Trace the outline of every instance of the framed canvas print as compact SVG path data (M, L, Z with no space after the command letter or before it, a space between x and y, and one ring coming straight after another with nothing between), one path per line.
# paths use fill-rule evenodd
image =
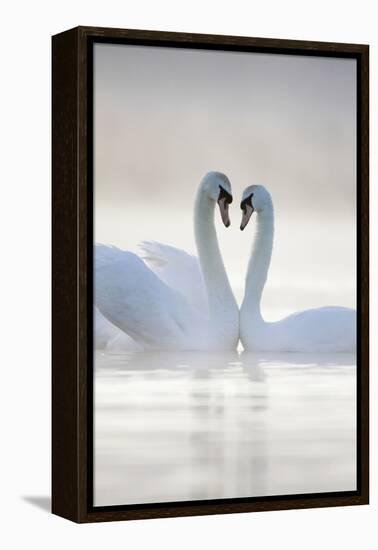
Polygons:
M81 27L53 36L53 406L52 491L53 513L78 522L83 522L368 504L368 45L344 44Z

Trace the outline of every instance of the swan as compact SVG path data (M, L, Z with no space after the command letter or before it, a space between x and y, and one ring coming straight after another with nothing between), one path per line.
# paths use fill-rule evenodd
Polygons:
M104 317L119 329L126 333L145 350L206 350L227 351L236 349L239 337L239 311L228 279L220 252L214 222L214 205L218 204L222 221L227 228L230 224L228 207L232 200L231 184L226 176L219 172L209 172L202 178L197 191L194 206L194 227L195 241L198 253L198 261L183 251L157 243L142 243L145 260L136 254L105 245L95 245L95 293L96 305Z
M268 191L262 185L251 185L244 190L240 207L243 211L240 229L244 230L253 212L256 212L256 233L246 275L245 295L240 310L240 338L244 349L254 351L289 352L329 352L354 352L356 347L356 310L344 307L323 307L296 312L276 322L266 322L263 318L261 312L261 298L267 278L272 253L274 230L274 213L272 200Z

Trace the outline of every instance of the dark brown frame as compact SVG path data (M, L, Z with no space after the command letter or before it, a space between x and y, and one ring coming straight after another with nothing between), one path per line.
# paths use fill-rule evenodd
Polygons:
M52 40L52 86L53 144L52 167L53 189L53 283L52 420L52 512L76 522L88 522L276 510L368 504L369 500L369 222L369 47L364 45L179 33L102 28L78 27L54 36ZM358 358L357 380L358 392L357 423L358 428L357 491L351 492L280 496L127 506L93 507L91 503L92 450L92 333L89 313L92 307L92 119L92 43L100 41L135 44L319 56L350 57L357 59L357 216Z

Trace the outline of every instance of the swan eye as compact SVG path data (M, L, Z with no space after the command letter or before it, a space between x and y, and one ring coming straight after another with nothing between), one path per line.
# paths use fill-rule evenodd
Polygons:
M247 197L243 200L241 201L240 208L244 211L242 212L246 212L247 205L253 208L252 200L253 194L253 192L251 195Z
M231 204L233 199L231 194L227 191L220 185L219 186L220 192L219 194L218 201L222 199L224 199L227 204Z

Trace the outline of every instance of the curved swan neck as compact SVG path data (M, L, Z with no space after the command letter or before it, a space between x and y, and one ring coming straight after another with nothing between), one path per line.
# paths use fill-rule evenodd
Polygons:
M274 231L274 212L271 200L262 212L256 212L256 223L255 236L247 270L245 290L245 294L243 302L243 308L247 308L249 312L261 317L260 305L263 291L266 282L272 254Z
M226 272L220 251L214 223L214 218L215 202L208 197L200 187L196 196L194 212L194 222L195 240L200 264L208 297L210 316L224 315L225 306L237 307Z

